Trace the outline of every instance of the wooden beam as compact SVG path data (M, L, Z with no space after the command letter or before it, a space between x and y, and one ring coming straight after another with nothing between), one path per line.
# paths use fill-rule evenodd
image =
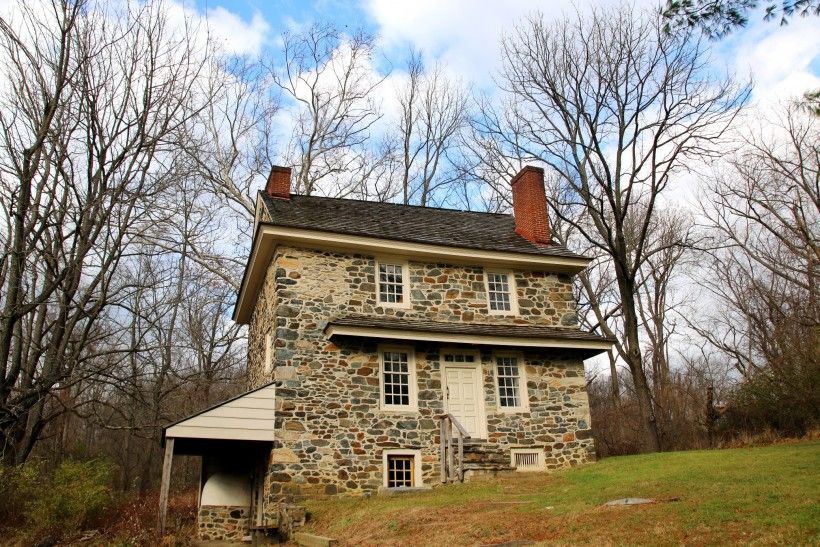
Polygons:
M451 418L447 418L447 442L448 452L447 456L448 474L448 482L455 482L454 454L452 438L453 433L452 420Z
M447 483L446 457L446 438L447 430L445 422L446 418L441 416L440 427L440 478L442 483Z
M166 438L166 443L162 471L161 487L160 492L158 525L160 536L164 536L165 530L169 490L170 478L174 448L174 438Z

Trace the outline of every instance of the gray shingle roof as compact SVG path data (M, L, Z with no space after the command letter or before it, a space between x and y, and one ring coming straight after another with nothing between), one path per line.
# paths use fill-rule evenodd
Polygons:
M404 331L461 334L484 336L540 338L604 342L614 342L614 339L573 328L559 328L546 326L514 324L510 325L496 324L460 323L401 318L386 316L348 315L331 320L326 328L334 325L359 327L375 329L399 329Z
M559 245L540 245L532 243L515 233L515 223L513 215L473 212L387 203L309 196L291 194L291 200L279 200L270 198L265 192L259 192L272 218L270 224L293 228L310 229L345 234L396 240L400 241L495 251L500 251L571 258L585 258Z

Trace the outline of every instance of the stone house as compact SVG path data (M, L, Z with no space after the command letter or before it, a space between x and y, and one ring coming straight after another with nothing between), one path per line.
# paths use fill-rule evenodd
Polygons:
M248 369L254 390L165 428L167 474L173 453L203 455L199 524L202 539L227 539L245 536L253 529L287 531L302 520L299 502L309 496L374 494L384 490L425 488L482 473L547 470L591 461L594 456L583 360L608 349L613 341L579 329L571 277L584 269L590 261L551 241L542 169L526 166L512 181L514 216L290 194L291 170L274 166L266 188L257 201L254 239L235 309L234 320L248 326Z

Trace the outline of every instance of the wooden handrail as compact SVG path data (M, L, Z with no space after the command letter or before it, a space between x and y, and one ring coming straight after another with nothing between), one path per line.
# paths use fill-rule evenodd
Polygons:
M464 459L464 439L470 437L467 431L452 414L447 413L437 417L441 420L440 435L441 435L440 446L441 482L453 482L456 480L463 483L464 477L464 467L463 463ZM456 455L453 448L453 442L454 432L457 445L457 463L456 460Z

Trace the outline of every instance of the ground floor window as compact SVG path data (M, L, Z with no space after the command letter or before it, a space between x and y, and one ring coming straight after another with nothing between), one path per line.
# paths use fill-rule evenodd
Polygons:
M499 356L496 358L497 376L498 399L500 407L509 408L520 408L522 404L520 389L520 375L518 359L512 356Z
M390 488L409 488L415 486L415 458L411 455L387 455L387 486Z
M422 476L421 455L421 450L416 448L396 448L394 449L386 449L382 452L383 464L383 487L392 489L411 488L424 488L424 481Z

